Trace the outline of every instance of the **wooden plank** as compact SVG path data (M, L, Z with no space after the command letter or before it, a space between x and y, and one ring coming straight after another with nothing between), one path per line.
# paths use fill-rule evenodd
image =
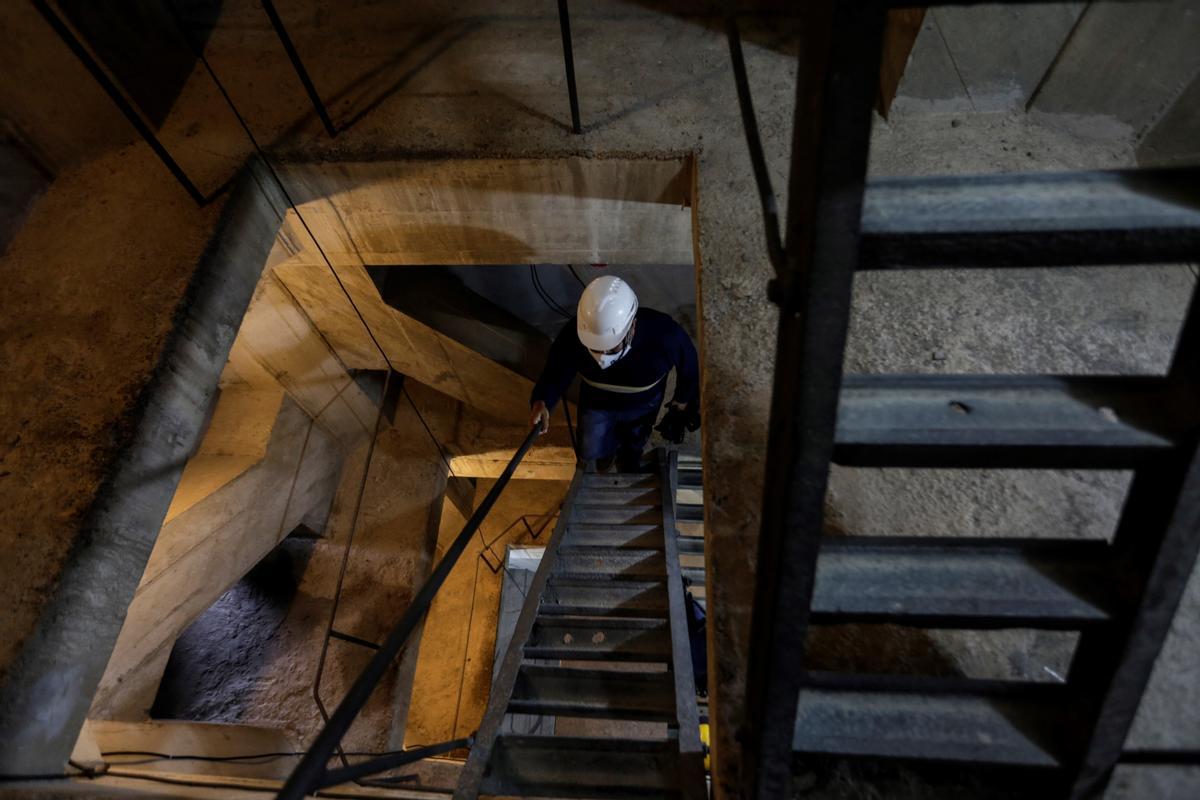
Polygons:
M926 8L897 8L888 11L884 32L882 59L880 67L880 89L877 101L877 110L886 119L896 95L915 42L920 31L926 12Z
M523 651L536 619L542 592L553 569L557 550L566 531L574 509L574 501L582 485L582 470L577 470L562 504L562 512L528 591L528 600L518 620L502 665L491 685L488 705L454 795L455 800L473 800L478 796L481 783L504 718L523 659Z

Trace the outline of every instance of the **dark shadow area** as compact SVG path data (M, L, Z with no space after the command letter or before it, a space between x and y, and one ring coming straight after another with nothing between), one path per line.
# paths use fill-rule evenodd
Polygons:
M384 302L477 352L525 377L535 381L549 352L550 339L526 320L472 290L450 268L438 266L423 267L368 267L368 272L376 285Z
M162 125L195 67L196 59L192 48L182 41L170 9L160 0L59 0L58 5L63 13L129 95L148 121L155 127ZM198 46L203 46L220 16L223 0L172 0L178 12L188 25L189 33Z
M790 797L808 800L938 800L1037 800L1063 797L1064 788L1053 774L1042 771L995 767L903 764L894 762L849 760L833 758L805 758L794 765L793 790Z
M174 646L150 714L152 718L203 721L237 722L254 704L253 690L270 658L270 651L278 629L285 621L318 537L305 525L301 525L223 595L180 635Z
M33 201L50 183L52 176L32 151L25 144L16 131L7 129L7 122L0 118L0 256L6 251L10 242L20 227Z

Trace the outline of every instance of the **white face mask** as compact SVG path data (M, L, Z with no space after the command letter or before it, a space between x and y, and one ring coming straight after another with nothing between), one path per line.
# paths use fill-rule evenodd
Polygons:
M631 347L631 343L627 342L621 350L615 353L597 353L593 351L589 351L602 370L607 369L630 351Z

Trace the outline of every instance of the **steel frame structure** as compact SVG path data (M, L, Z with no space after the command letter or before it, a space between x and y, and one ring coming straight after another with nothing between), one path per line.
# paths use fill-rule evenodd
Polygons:
M940 698L1016 696L1026 687L959 680L952 686L907 679L806 673L805 646L809 625L857 619L815 593L829 465L981 468L1131 468L1135 474L1115 537L1095 565L1121 589L1099 625L1084 627L1066 686L1050 694L1070 736L1058 773L1063 796L1086 798L1100 794L1122 753L1124 740L1200 548L1200 466L1196 447L1200 422L1200 301L1193 297L1172 365L1164 377L986 376L979 380L948 376L842 376L853 276L856 269L1171 263L1200 257L1200 169L867 181L867 152L886 10L899 3L822 1L802 4L802 38L792 146L786 244L779 239L776 204L762 157L734 20L729 21L730 50L767 231L768 255L777 272L769 293L780 314L752 628L742 780L746 798L789 797L792 764L804 723L798 719L802 694L894 686ZM947 627L1011 627L1012 618L917 610L887 619L868 609L858 619ZM917 743L878 756L938 760L937 742ZM1017 434L1012 424L1031 415L1062 435ZM911 547L926 564L938 566L927 542L892 543L891 558ZM1076 627L1079 619L1054 619L1050 612L1035 627ZM1027 542L994 543L1025 560ZM981 753L975 764L996 763Z

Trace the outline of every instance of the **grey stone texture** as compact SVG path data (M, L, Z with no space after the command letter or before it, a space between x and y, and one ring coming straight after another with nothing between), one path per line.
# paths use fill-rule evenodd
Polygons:
M1090 3L1031 107L1046 113L1112 118L1126 125L1140 137L1173 105L1200 67L1200 3L1195 0L1168 0L1131 4L1102 0Z
M978 112L1007 111L1023 108L1051 65L1086 4L1082 3L1049 3L936 8L928 10L892 108L899 113L974 111Z

